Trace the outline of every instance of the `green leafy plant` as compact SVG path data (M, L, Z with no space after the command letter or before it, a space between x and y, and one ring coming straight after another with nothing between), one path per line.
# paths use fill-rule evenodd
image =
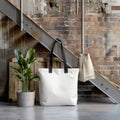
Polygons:
M14 54L15 52L15 57L17 61L18 66L16 67L12 67L15 71L16 75L18 78L22 83L22 92L26 92L31 91L29 90L30 82L30 81L35 80L39 80L39 77L37 75L33 75L31 66L34 62L35 60L35 50L32 48L28 50L26 56L24 57L22 53L19 49L15 49Z

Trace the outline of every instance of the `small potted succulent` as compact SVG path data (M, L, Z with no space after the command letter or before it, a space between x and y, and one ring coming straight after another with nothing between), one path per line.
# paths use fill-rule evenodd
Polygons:
M33 74L31 66L34 63L35 59L35 50L32 48L28 50L26 56L24 57L22 53L19 49L15 49L15 57L17 61L17 67L12 67L14 70L16 75L21 82L22 84L22 90L18 92L17 93L17 99L18 105L23 107L34 106L35 96L35 91L30 91L30 82L33 80L39 80L39 77L38 76Z

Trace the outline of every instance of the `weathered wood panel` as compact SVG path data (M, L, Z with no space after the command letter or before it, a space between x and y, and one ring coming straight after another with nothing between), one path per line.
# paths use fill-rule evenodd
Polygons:
M12 62L10 62L9 65L9 99L12 99L10 100L15 101L17 96L16 93L17 91L21 90L21 83L16 76L15 77L14 70L10 67L15 67L18 65L16 63Z
M41 45L38 45L38 42L30 36L23 31L23 32L20 31L20 27L18 26L10 20L7 17L0 13L0 100L8 100L8 96L9 92L8 90L9 86L8 87L9 83L8 85L9 79L8 81L9 76L8 63L10 59L14 57L14 49L19 48L17 49L21 49L24 54L25 54L28 49L31 48L35 48L36 50L36 56L40 56L38 55L42 54L43 50L40 49L42 49Z
M0 84L1 82L0 87L0 101L1 99L1 95L3 99L7 97L7 77L6 73L7 69L7 59L6 61L7 58L7 53L8 43L7 39L8 41L7 37L8 39L7 33L7 29L5 29L9 26L7 26L8 22L8 18L7 20L1 13L0 16L0 27L1 25L0 30Z

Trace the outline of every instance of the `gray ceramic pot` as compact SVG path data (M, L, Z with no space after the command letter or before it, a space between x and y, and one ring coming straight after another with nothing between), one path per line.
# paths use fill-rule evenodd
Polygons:
M34 106L35 96L35 91L33 92L17 92L17 102L19 106L24 107L29 107Z

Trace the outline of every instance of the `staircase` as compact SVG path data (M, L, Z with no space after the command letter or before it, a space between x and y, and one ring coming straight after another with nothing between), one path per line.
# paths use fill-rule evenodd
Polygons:
M23 15L24 22L23 23L23 27L24 31L28 33L30 35L46 48L49 50L50 50L53 43L55 39L51 36L42 28L36 24L30 19L27 16ZM113 102L116 103L120 103L120 90L116 87L113 85L101 75L100 74L96 72L96 79L94 80L90 80L90 82L103 92L105 94L109 97L110 97ZM0 11L13 21L18 25L20 26L20 11L14 6L6 0L0 0ZM71 67L78 67L78 57L77 57L68 50L65 48L64 48L66 56L67 62L67 64ZM60 46L58 43L55 48L55 50L54 54L59 58L62 60L62 57L60 51Z

